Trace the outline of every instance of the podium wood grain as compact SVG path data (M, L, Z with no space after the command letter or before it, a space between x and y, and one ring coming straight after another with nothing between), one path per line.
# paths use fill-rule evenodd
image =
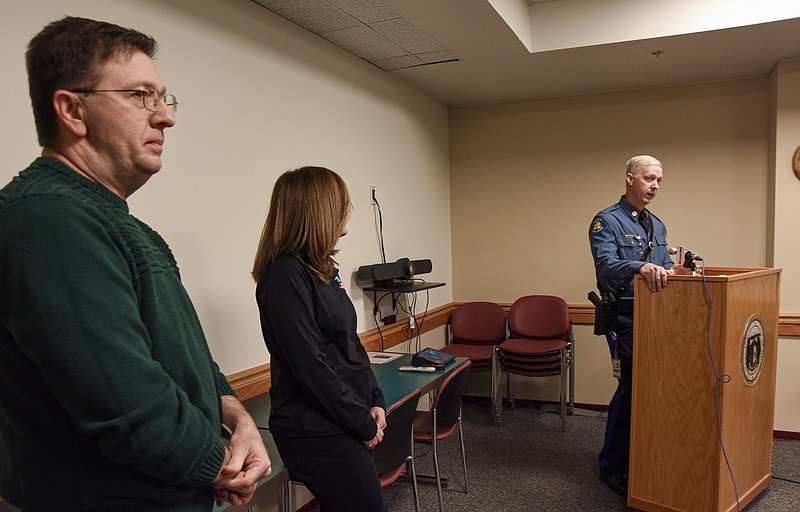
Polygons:
M743 508L771 483L772 438L778 329L780 269L708 269L705 273L710 302L702 278L687 276L670 277L666 288L659 293L651 293L639 276L635 282L634 354L630 470L628 506L645 511L736 511L736 494L723 452L723 445L733 471L740 504ZM742 344L746 327L754 316L760 320L765 335L762 368L756 381L748 385L743 373ZM730 382L718 384L714 401L716 380L713 365L719 375L729 374ZM711 308L710 339L706 336ZM717 427L717 406L719 411L721 437Z

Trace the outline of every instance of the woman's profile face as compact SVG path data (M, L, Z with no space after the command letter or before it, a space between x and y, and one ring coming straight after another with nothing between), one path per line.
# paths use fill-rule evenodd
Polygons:
M342 226L341 230L340 237L344 237L348 233L347 224L348 224L351 212L351 208L348 204L348 207L344 218L342 222Z

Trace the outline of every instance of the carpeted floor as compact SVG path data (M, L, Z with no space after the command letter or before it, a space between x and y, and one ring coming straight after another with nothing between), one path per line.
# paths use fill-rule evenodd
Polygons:
M490 418L488 403L464 397L463 420L470 481L470 494L465 494L457 436L440 442L440 465L443 475L449 477L449 487L444 490L445 509L449 511L523 512L542 511L623 511L628 509L623 498L613 493L598 480L597 458L602 442L606 421L604 416L592 411L576 411L576 415L567 418L567 432L561 433L558 414L539 411L524 405L513 411L504 409L502 427L495 426ZM773 484L745 509L749 512L800 511L800 442L775 441L773 455ZM386 502L391 512L413 511L411 483L398 482L385 489ZM439 510L435 485L420 485L420 497L423 511ZM433 475L432 456L428 445L417 445L417 472Z

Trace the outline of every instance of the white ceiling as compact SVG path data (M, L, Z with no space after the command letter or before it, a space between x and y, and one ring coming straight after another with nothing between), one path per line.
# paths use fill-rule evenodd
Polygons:
M781 0L528 0L253 0L385 70L401 77L448 105L469 105L609 91L656 87L767 76L779 60L800 58L800 2Z

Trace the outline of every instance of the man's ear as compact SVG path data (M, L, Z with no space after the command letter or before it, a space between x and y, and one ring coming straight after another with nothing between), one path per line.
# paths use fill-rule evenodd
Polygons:
M88 130L86 123L86 114L83 103L76 94L65 90L56 90L53 95L53 107L57 118L62 127L75 136L80 137L86 136Z
M631 186L633 183L634 177L632 173L626 173L626 182L628 186Z

